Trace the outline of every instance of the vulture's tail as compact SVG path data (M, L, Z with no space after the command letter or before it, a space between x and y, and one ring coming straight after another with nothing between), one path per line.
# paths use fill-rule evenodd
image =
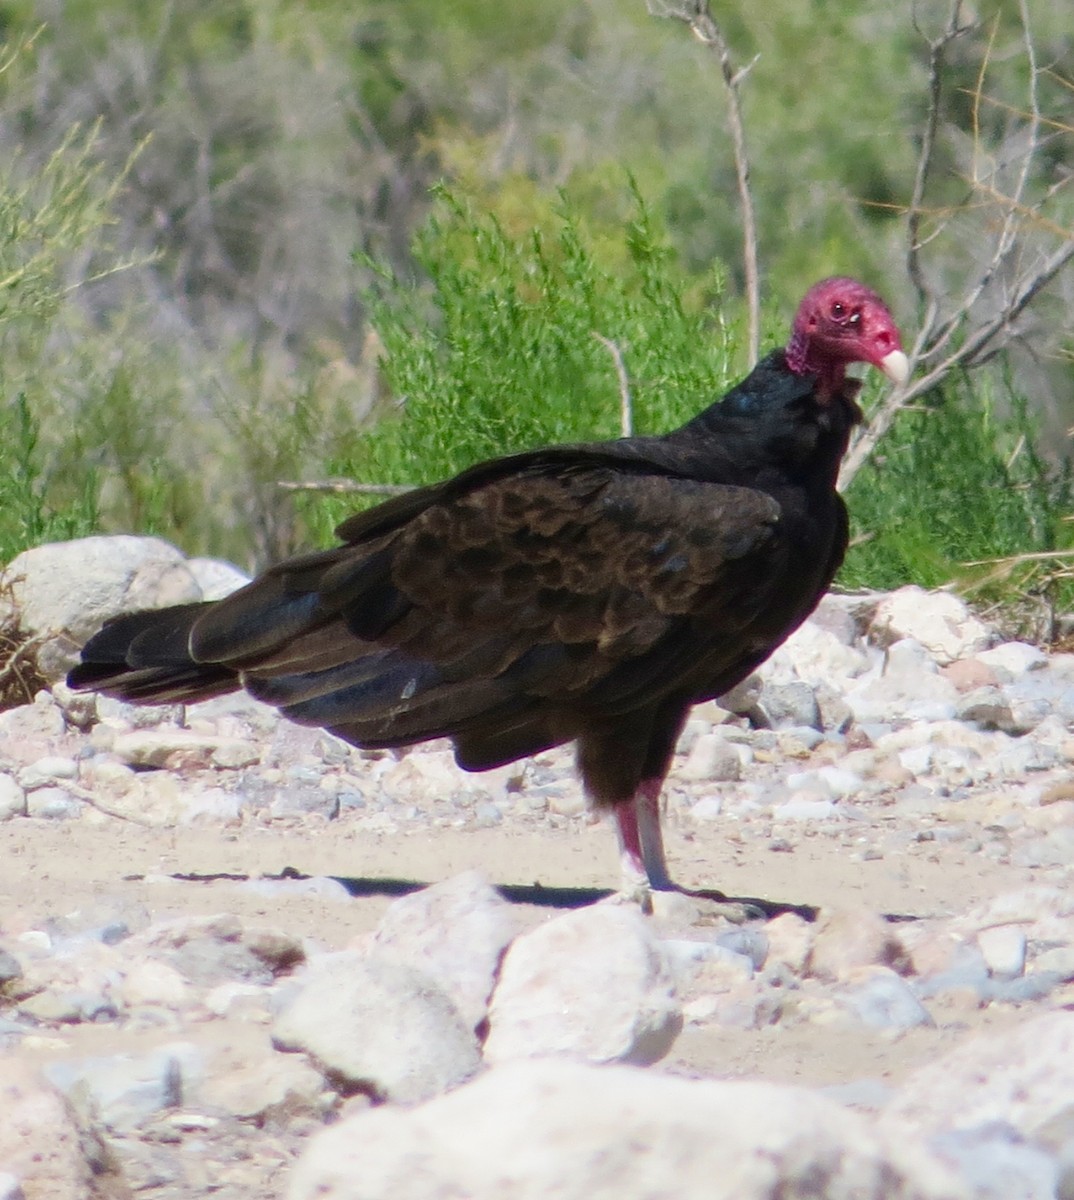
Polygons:
M123 615L109 621L82 649L81 660L68 675L68 685L75 689L99 691L119 699L139 704L162 704L200 701L237 690L241 686L237 671L221 664L195 662L190 650L190 635L194 624L215 602L209 601Z

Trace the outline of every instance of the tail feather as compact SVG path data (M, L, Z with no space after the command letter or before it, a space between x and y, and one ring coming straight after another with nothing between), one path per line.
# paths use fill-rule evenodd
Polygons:
M166 704L204 700L236 690L241 685L237 672L220 664L196 662L190 653L190 635L194 624L212 605L212 601L122 615L109 621L83 647L81 661L68 674L68 685L78 690L89 688L129 702Z

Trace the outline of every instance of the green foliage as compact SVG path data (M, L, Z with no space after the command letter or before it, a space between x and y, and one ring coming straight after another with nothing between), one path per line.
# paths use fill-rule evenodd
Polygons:
M999 571L978 563L1074 548L1074 531L1063 517L1074 509L1074 484L1068 467L1047 464L1034 450L1034 431L1023 398L1009 393L999 404L987 384L962 378L932 405L905 414L885 440L881 452L857 475L847 498L852 515L852 546L839 581L850 587L892 588L909 582L938 587L956 581L968 590L995 597L1028 580L1027 572ZM1066 603L1074 602L1074 587L1065 586ZM1041 560L1027 560L1036 575Z
M11 334L11 323L40 332L56 313L69 287L64 277L67 257L75 250L90 251L109 221L109 207L122 183L123 173L105 185L94 152L97 130L84 131L75 127L37 170L24 171L17 162L0 176L0 321L5 337ZM123 268L123 264L114 262L90 271L88 277L100 277Z
M46 499L38 454L39 430L24 393L19 393L5 416L5 434L0 482L0 561L5 563L28 546L89 535L95 531L98 517L96 506L96 481L92 474L84 475L81 495L60 513Z
M613 360L594 331L617 343L628 371L638 432L659 432L679 424L719 395L744 368L735 359L735 328L725 301L721 320L701 305L646 205L635 192L635 210L616 247L605 237L595 243L578 213L567 201L531 236L508 238L496 220L444 190L415 247L424 282L407 284L383 270L373 311L384 349L381 368L399 408L355 440L329 470L367 482L415 483L433 481L495 454L549 442L604 438L618 433L618 391ZM1009 386L998 404L985 381L961 379L932 405L906 414L872 462L859 474L849 496L854 542L839 581L846 587L892 588L911 581L938 587L956 580L987 595L1001 593L1008 579L967 563L1057 549L1074 541L1069 521L1061 519L1074 505L1071 475L1044 463L1033 449L1034 433L1024 402ZM321 514L333 522L356 506L352 501L322 505ZM769 314L767 345L785 336L786 313L777 321ZM865 407L874 403L882 383L874 371L866 375Z
M734 370L734 326L715 319L690 295L690 285L639 195L618 247L593 244L578 213L562 202L547 224L522 238L509 238L495 218L475 211L450 191L440 190L434 212L418 238L415 253L425 278L408 285L389 272L381 274L372 316L384 348L381 369L399 408L363 434L330 467L331 472L379 483L429 482L489 456L550 442L584 441L615 436L620 430L620 386L611 342L617 347L628 375L635 430L654 433L679 424L724 391ZM709 290L718 295L721 281L714 273ZM608 260L624 264L616 271L607 266Z
M0 33L14 49L0 63L0 554L89 529L152 531L253 568L319 538L350 504L284 496L276 481L352 474L372 483L428 481L489 455L551 441L615 436L619 428L619 383L605 337L622 351L639 431L667 430L703 406L746 370L739 342L740 227L722 84L715 58L677 23L651 18L644 0L519 0L507 10L486 0L229 0L140 5L128 0L69 0L17 0L0 6ZM924 106L926 46L946 14L921 10L918 31L905 10L887 3L795 5L783 1L768 9L726 8L718 14L738 65L752 64L742 92L759 224L767 346L783 337L790 308L813 279L842 270L874 282L904 318L910 309L899 208L910 195ZM979 582L963 562L1070 545L1070 482L1033 457L1014 388L1002 421L984 383L952 389L934 409L903 417L849 497L860 536L842 578L851 584ZM980 263L979 213L958 214L977 143L1020 172L1026 73L1016 6L1001 0L982 9L982 29L952 46L924 220L938 294ZM1062 63L1070 31L1062 6L1037 6L1033 19L1039 63ZM1034 169L1050 188L1069 141L1051 126ZM1042 112L1062 112L1070 86L1059 69L1036 77ZM1056 220L1069 226L1070 200L1053 188ZM1069 380L1055 367L1056 393L1069 396ZM1069 427L1070 411L1052 413L1052 428ZM933 222L951 220L949 234L932 239ZM1034 332L1063 324L1047 315ZM429 199L434 178L450 186Z
M102 278L118 268L101 237L108 224L108 206L120 181L105 184L92 160L93 135L73 131L41 167L35 170L16 160L0 178L0 523L0 560L36 542L90 533L98 519L96 476L84 467L66 481L66 494L61 502L54 492L53 435L47 442L42 432L58 424L69 438L71 427L57 410L52 342L74 285L69 272L71 257L80 256L85 277Z

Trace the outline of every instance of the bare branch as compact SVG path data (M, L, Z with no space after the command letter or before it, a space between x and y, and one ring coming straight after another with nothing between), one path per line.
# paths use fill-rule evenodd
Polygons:
M1004 216L991 258L968 289L950 317L934 334L931 328L921 331L929 340L922 356L935 358L963 324L964 316L972 310L989 286L999 275L1020 243L1019 211L1025 211L1022 200L1039 144L1040 115L1037 97L1036 62L1028 21L1028 15L1024 3L1019 6L1023 21L1023 39L1030 68L1030 109L1028 121L1028 143L1013 193L1010 197L1000 195L993 185L984 182L978 172L978 165L984 156L981 151L978 118L988 65L991 59L996 26L994 25L978 76L973 99L974 156L971 183L975 191L989 194L1005 208Z
M908 212L907 231L908 236L907 269L920 301L921 315L921 330L918 343L934 322L937 308L936 299L924 276L919 254L924 244L921 232L921 219L925 213L924 196L934 158L942 95L942 84L947 48L953 41L967 33L973 27L962 23L962 0L953 0L945 29L939 37L929 42L928 106ZM917 29L917 15L915 6L914 23Z
M708 0L681 0L677 5L661 0L647 0L648 11L652 15L680 21L688 25L695 37L714 52L719 61L728 99L728 120L731 136L743 230L743 266L746 290L748 322L748 352L751 363L758 359L760 345L760 294L757 227L750 185L750 171L743 115L739 89L757 59L736 70L732 62L730 48L710 11Z
M1027 552L1017 555L962 562L963 567L1019 565L1028 562L1063 561L1074 558L1074 549L1049 551Z
M926 372L914 378L904 387L895 389L881 407L870 417L868 427L857 440L845 459L839 477L839 490L846 490L877 444L889 430L899 412L916 399L933 389L956 367L976 365L1000 350L1006 339L1002 337L1036 296L1074 257L1074 233L1071 238L1057 250L1030 276L1023 281L1016 292L993 318L981 325L944 359Z
M0 669L0 685L5 685L13 675L17 675L40 646L53 637L57 636L55 632L44 632L29 637L15 645Z
M620 422L621 436L628 437L632 435L633 429L632 400L629 379L625 366L621 350L617 343L595 331L592 336L604 346L612 356L618 379L620 395Z
M1023 118L1019 165L1009 189L1004 192L993 154L983 149L978 121L995 35L995 25L990 34L973 93L973 158L969 179L971 201L961 208L963 214L979 209L985 218L999 211L987 234L988 256L967 282L961 296L941 308L922 266L921 252L959 210L943 209L941 220L928 236L922 236L921 221L930 212L924 200L938 135L941 80L947 45L970 30L961 19L961 0L953 0L944 33L930 43L929 105L913 192L907 212L908 231L907 268L922 305L920 331L910 354L912 367L919 368L905 387L893 391L878 409L847 455L840 476L840 487L845 489L891 426L898 413L916 399L938 386L952 370L979 365L1003 350L1013 337L1015 322L1040 293L1074 258L1074 229L1048 218L1041 209L1058 189L1035 184L1033 170L1042 149L1042 128L1053 125L1041 114L1038 91L1039 71L1026 0L1019 0L1024 57L1030 69L1025 110L1004 107ZM1060 241L1057 248L1028 253L1030 231ZM984 315L979 313L987 293L993 308Z
M345 479L333 479L324 481L277 481L277 487L284 491L293 492L313 492L337 494L349 494L391 496L401 495L413 490L418 485L401 485L366 483Z

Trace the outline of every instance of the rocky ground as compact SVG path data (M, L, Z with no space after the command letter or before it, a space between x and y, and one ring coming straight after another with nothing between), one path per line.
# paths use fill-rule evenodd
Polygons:
M887 597L831 598L753 682L722 703L697 709L680 746L667 796L668 854L681 883L768 901L768 912L684 896L656 897L651 914L613 894L618 869L612 833L585 812L566 750L479 777L459 773L442 745L398 755L359 752L239 698L178 710L140 710L55 689L0 717L0 1200L47 1197L451 1197L1004 1198L1074 1197L1074 782L1074 658L1000 640L951 598L906 590Z

